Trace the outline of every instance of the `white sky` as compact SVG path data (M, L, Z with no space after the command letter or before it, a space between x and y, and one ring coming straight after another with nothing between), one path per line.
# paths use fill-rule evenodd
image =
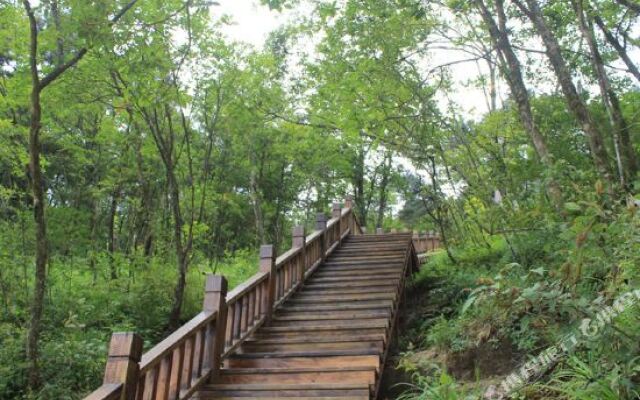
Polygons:
M227 14L231 16L236 24L227 26L222 30L228 37L234 40L246 42L257 47L262 47L269 32L273 31L287 21L287 17L276 11L272 11L266 6L260 5L258 1L250 0L218 0L219 6L213 7L213 13L223 14Z

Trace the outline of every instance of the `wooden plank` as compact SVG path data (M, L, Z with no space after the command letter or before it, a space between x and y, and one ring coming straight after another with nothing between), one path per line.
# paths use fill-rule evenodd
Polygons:
M301 368L299 369L310 368L333 368L342 366L379 368L380 358L375 355L363 355L361 356L327 356L305 357L282 357L260 358L241 358L231 357L225 361L225 368L259 368L268 369Z

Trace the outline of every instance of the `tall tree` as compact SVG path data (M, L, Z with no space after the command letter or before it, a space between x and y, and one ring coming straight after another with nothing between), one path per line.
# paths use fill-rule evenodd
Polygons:
M512 94L517 105L520 118L526 131L529 135L538 156L543 164L552 171L554 170L554 163L552 155L548 148L546 141L536 124L531 107L529 96L522 74L521 65L508 37L507 20L503 0L496 0L495 5L498 21L497 23L484 0L473 0L477 7L488 30L493 43L499 54L499 58L502 68L501 70L505 76ZM555 205L559 207L563 204L562 194L558 184L552 178L548 191Z
M530 19L541 38L545 46L547 57L554 71L567 102L568 107L589 139L589 143L593 160L601 179L611 194L614 181L611 170L610 161L603 136L573 82L572 76L562 53L558 40L546 21L539 4L536 0L513 0L520 10Z
M572 5L576 14L580 30L588 46L590 55L590 59L594 73L597 79L602 99L608 115L613 130L612 132L620 182L623 187L635 178L638 168L635 152L631 142L628 124L623 115L618 97L612 87L594 32L592 20L585 8L583 0L571 0Z
M44 90L80 61L88 51L88 47L80 47L67 62L59 61L53 70L41 77L39 70L40 61L39 48L39 26L35 11L29 0L22 0L23 5L29 21L30 43L29 61L31 80L29 147L29 169L33 198L34 219L36 224L36 258L35 281L31 312L31 320L27 340L27 358L29 362L29 384L32 389L36 389L41 385L38 361L39 355L39 342L46 282L46 267L48 258L47 231L45 212L45 184L43 180L40 156L41 149L40 136L42 121L42 111L41 96ZM137 2L133 0L117 13L108 22L109 27L114 24ZM57 12L55 18L59 18Z

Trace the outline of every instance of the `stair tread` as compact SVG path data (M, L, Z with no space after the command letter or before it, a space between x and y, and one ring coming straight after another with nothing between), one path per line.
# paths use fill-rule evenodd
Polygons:
M224 366L214 383L207 384L198 391L194 398L201 400L268 400L272 399L305 400L319 399L332 400L370 400L375 392L394 316L397 309L406 270L406 253L411 240L411 234L386 234L380 235L348 236L285 302L279 305L269 322L260 327L224 360Z

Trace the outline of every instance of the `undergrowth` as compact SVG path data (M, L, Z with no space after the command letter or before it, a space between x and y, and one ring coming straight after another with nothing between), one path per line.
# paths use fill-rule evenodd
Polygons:
M415 278L411 288L429 307L417 308L409 318L409 327L401 340L402 356L399 367L411 375L413 382L401 399L456 399L479 398L499 387L502 378L525 362L579 329L584 318L594 318L598 310L613 303L616 298L639 287L640 249L640 216L634 207L619 207L613 210L594 202L569 203L567 221L550 223L535 230L490 236L487 247L462 242L451 248L457 264L443 252L433 254ZM574 349L510 396L522 399L636 399L640 390L640 308L635 304L605 326L597 336L580 342ZM506 370L500 368L506 363L512 366Z

